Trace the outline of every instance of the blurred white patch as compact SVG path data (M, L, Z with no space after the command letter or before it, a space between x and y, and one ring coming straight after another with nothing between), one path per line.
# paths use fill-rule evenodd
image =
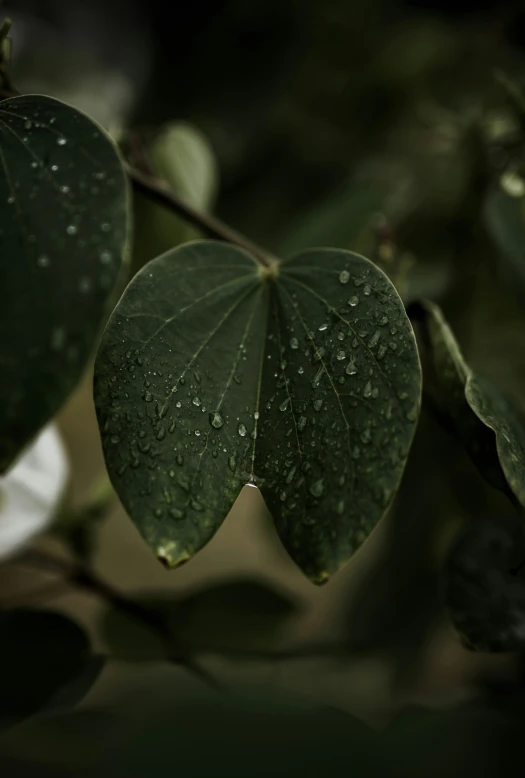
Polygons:
M33 443L7 473L0 477L0 559L4 559L17 551L50 524L58 507L66 486L69 472L68 460L56 426L52 424L45 428Z

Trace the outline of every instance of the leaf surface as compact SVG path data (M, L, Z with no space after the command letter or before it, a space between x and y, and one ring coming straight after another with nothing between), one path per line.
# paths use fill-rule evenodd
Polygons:
M109 321L98 354L95 373L95 400L108 470L124 506L155 553L169 568L182 564L210 540L229 511L244 484L258 486L272 514L281 540L297 564L318 584L328 579L356 550L385 511L399 484L418 416L420 400L420 367L413 333L400 298L387 277L364 257L341 250L313 249L280 264L276 274L268 273L241 249L211 241L198 241L185 245L154 260L134 278Z
M99 126L77 111L51 98L25 95L0 102L0 288L3 292L0 320L3 334L0 349L0 472L6 469L19 452L57 411L74 387L95 344L127 250L128 228L128 191L126 178L116 148Z
M439 307L435 303L425 302L422 306L426 314L424 327L429 356L429 366L432 371L432 380L437 390L436 401L451 423L452 427L483 476L494 486L516 497L521 504L525 507L525 416L515 401L484 378L475 374L465 360L457 342Z

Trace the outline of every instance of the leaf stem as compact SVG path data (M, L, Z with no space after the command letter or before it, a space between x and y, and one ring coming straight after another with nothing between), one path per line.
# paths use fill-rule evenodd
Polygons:
M121 612L143 623L156 632L165 643L167 650L167 661L182 665L212 688L218 690L222 688L221 684L212 676L183 651L174 645L174 638L162 614L156 612L128 598L108 582L101 578L91 569L78 562L71 563L64 559L44 551L31 549L26 551L14 560L18 564L34 567L61 575L69 584L85 589L97 595Z
M135 190L144 196L172 211L189 223L198 228L210 238L231 243L243 249L253 256L258 262L266 268L272 267L276 261L269 253L216 217L207 214L193 207L176 195L168 184L150 173L144 172L125 162L124 166L128 176Z

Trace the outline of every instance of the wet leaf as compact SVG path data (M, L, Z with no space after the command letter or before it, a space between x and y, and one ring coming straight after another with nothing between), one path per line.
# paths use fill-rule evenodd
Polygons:
M277 273L268 272L238 248L210 241L189 243L153 261L134 278L108 323L96 361L95 400L108 470L124 506L160 560L171 568L186 561L212 538L246 482L259 487L272 514L281 539L294 560L313 581L323 583L353 554L386 510L399 484L420 408L420 368L413 333L399 296L386 276L365 258L342 250L313 249L280 264Z
M465 361L459 346L439 307L426 301L422 306L424 313L424 335L428 349L428 359L425 363L435 389L435 401L450 423L452 431L458 436L481 473L492 485L515 497L525 507L525 416L513 400L485 379L475 374Z
M127 183L116 148L99 126L79 112L51 98L28 96L1 101L0 110L0 288L10 292L4 295L0 320L4 335L0 348L0 472L6 469L19 452L58 409L74 387L94 346L106 313L126 251L128 227L128 202Z

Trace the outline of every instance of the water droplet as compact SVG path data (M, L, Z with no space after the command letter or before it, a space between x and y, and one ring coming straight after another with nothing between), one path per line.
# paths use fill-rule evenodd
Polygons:
M343 285L348 283L350 279L350 273L346 270L341 271L341 272L339 276L339 280L342 285L343 283Z
M319 331L325 331L328 329L329 325L328 323L322 323L318 328Z
M286 411L289 405L291 399L287 398L279 405L280 412L281 410L282 412Z
M77 233L78 229L76 225L68 225L66 229L67 234L70 235L74 235Z
M224 423L224 419L219 412L216 411L209 414L209 419L211 426L215 428L215 429L219 429L223 427Z
M184 518L185 516L185 511L177 508L170 508L168 512L171 517L176 520L180 520Z
M150 402L153 400L153 396L151 392L147 391L146 390L142 396L145 401L149 403Z
M314 389L319 387L324 371L325 370L324 365L321 365L317 372L312 381L312 386Z
M346 358L346 354L344 350L341 349L337 351L336 358L339 361L341 361L345 359Z
M231 472L235 472L237 463L236 457L232 454L228 459L228 465Z
M316 481L310 486L309 491L311 495L318 498L323 494L324 488L323 478L321 478Z
M107 251L102 251L100 255L100 260L102 264L109 264L112 258L112 256L111 252Z
M196 429L194 432L194 435L198 437L202 434L201 433L200 429Z
M81 293L85 293L89 292L92 287L92 282L90 278L86 277L82 277L79 282L79 289Z
M28 121L25 121L24 126L25 129L30 130L32 127L32 123L30 120L26 120Z
M378 349L377 354L377 359L379 360L383 359L387 351L387 349L386 345L382 344L381 344Z
M371 288L370 285L366 284L365 285L363 288L363 294L366 296L370 296L371 292Z
M164 427L159 427L156 437L157 441L163 441L166 436L166 431Z
M348 301L348 304L352 307L356 307L359 303L359 297L355 295L356 296L352 296Z
M238 432L239 436L244 437L247 435L247 431L246 427L243 423L239 423L238 428Z
M63 347L65 340L65 332L63 328L55 328L51 334L51 347L54 349L59 350Z
M293 466L289 471L286 477L286 483L289 484L291 483L293 479L296 472L296 466Z
M201 403L200 397L196 396L192 398L192 404L195 406L200 407Z
M367 398L371 397L372 393L372 387L371 382L367 382L367 383L364 388L363 393L363 397Z
M305 416L300 416L297 425L298 430L302 432L305 428L307 423L307 417Z
M50 262L49 258L45 255L41 255L37 260L37 265L40 267L45 268L49 266Z
M255 411L254 414L254 418L256 421L259 419L259 415L260 417L259 411Z
M318 399L313 402L313 406L315 411L318 412L320 411L323 405L323 401L322 399Z
M301 365L298 369L298 373L301 375L304 374L304 369Z
M338 515L342 515L344 511L345 505L344 501L343 500L339 500L336 506L336 512Z
M500 177L500 183L505 192L512 197L522 197L525 193L525 181L514 171L508 170Z
M67 144L67 142L66 138L62 137L59 137L57 140L57 145L62 146L63 146Z
M117 435L112 435L110 438L110 442L113 444L118 444L120 441L120 437Z
M290 341L290 347L295 350L298 349L299 345L299 341L298 340L296 337L292 337Z
M380 340L381 334L379 330L376 330L368 343L368 347L370 348L374 348Z
M60 192L64 194L68 194L70 191L70 187L66 185L61 185L60 188Z
M345 372L349 375L355 375L358 371L354 360L350 360L346 368Z
M184 458L182 454L177 454L175 462L176 460L177 465L182 466L184 463Z

